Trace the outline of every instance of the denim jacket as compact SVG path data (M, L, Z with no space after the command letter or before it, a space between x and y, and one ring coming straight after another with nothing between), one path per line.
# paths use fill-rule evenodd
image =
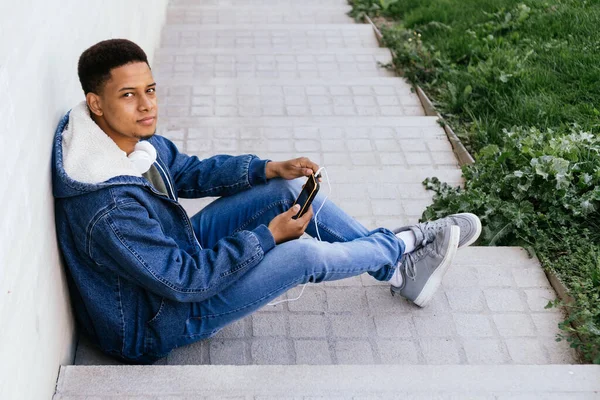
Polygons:
M84 101L66 113L55 131L52 161L52 179L58 242L67 270L67 280L75 315L82 329L102 351L127 363L149 364L167 355L173 348L194 341L186 327L193 302L200 302L221 291L262 260L265 254L276 245L267 226L261 225L252 231L244 230L222 239L212 248L203 249L198 241L186 212L178 202L178 198L196 198L208 196L227 196L266 182L266 161L250 154L237 156L217 155L203 160L180 153L174 143L156 133L149 141L157 150L156 166L167 186L168 197L161 193L136 171L124 152L91 119L87 106Z

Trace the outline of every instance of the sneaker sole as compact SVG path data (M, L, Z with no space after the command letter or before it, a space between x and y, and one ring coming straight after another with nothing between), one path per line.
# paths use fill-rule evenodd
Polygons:
M470 218L475 220L476 230L476 234L473 235L470 240L466 242L459 246L458 247L459 249L470 245L476 241L479 237L481 233L482 229L482 225L480 220L475 214L469 213L460 213L454 215L459 216L472 217L474 218Z
M460 237L460 228L455 225L451 227L451 236L449 242L449 249L439 266L433 273L423 288L423 289L417 298L412 302L420 307L424 307L431 299L441 284L442 278L450 265L457 251L457 248Z

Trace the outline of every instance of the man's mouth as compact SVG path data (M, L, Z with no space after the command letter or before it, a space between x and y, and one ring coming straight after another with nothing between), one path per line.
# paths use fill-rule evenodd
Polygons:
M150 124L154 123L156 117L148 117L141 120L138 120L137 122L143 125L152 125Z

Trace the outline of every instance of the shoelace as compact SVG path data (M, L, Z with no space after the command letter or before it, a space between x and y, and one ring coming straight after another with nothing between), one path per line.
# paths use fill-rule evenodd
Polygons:
M438 231L444 227L444 225L442 225L438 222L430 221L425 222L416 224L416 226L421 232L424 240L420 243L423 247L434 240L436 235Z
M424 246L419 249L413 252L406 255L405 270L406 276L410 278L414 281L416 279L417 273L415 266L417 265L415 259L418 260L424 256L428 249L428 248ZM410 270L410 275L409 273Z

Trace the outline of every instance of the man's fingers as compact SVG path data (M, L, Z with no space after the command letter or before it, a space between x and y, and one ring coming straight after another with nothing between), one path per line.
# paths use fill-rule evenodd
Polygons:
M301 224L303 228L304 230L312 218L313 214L313 209L312 205L311 205L305 214L300 218L298 220Z
M313 171L313 173L316 173L319 169L319 165L311 161L309 162L311 163L310 167Z
M306 176L313 174L317 172L319 168L318 164L317 164L312 161L307 157L301 157L296 160L298 160L303 172Z
M309 160L308 161L307 169L308 171L307 175L314 174L319 170L319 166L315 163Z
M290 218L295 215L300 211L300 205L298 204L296 204L288 210L287 213L290 214Z

